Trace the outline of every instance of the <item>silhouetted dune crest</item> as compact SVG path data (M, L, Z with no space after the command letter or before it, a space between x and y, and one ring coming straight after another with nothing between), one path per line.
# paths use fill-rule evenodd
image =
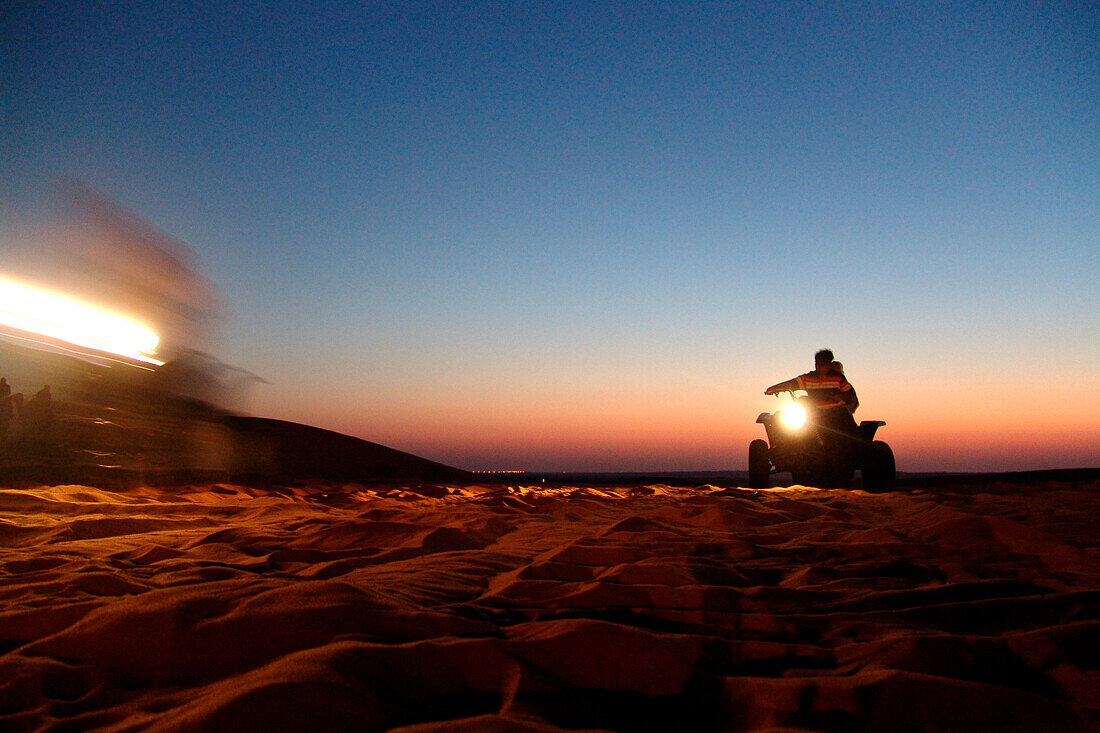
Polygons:
M258 435L268 440L274 454L275 472L278 478L375 481L398 480L418 480L429 482L469 480L472 474L397 450L332 431L291 422L260 417L232 416L225 419L227 426L236 432Z

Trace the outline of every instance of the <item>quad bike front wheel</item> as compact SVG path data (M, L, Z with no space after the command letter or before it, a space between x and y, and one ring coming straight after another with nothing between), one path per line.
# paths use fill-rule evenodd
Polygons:
M770 463L768 455L768 443L761 439L752 440L749 446L749 488L765 488L769 485Z

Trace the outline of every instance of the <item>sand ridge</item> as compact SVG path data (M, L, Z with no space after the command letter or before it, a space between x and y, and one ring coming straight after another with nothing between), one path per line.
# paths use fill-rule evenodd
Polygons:
M297 484L265 487L223 484L110 491L76 485L0 490L0 727L12 730L319 730L660 730L1038 728L1087 731L1100 725L1100 591L1100 531L1095 527L1100 483L917 489L883 494L798 487L754 491L719 487Z

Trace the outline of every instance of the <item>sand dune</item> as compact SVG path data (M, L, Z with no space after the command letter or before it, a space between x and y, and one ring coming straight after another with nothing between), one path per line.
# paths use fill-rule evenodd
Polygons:
M6 730L466 730L470 731L851 729L896 730L985 728L1087 730L1100 726L1100 542L1096 521L1100 483L1094 480L1026 485L949 484L883 494L795 487L762 491L714 487L305 484L259 487L225 484L108 491L84 486L30 486L0 490L0 726Z

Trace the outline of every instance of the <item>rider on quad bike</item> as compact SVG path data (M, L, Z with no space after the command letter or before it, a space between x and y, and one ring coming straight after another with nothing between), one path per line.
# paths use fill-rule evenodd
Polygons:
M765 389L767 395L804 390L807 394L788 410L761 414L756 421L764 424L770 443L763 440L752 440L749 453L750 487L759 488L768 486L770 472L791 472L794 483L847 488L856 469L861 469L865 489L887 488L893 484L895 471L892 452L886 443L874 440L874 434L883 421L865 421L857 425L851 415L859 405L856 394L830 350L825 349L815 353L815 370ZM804 413L806 421L790 419Z
M824 349L815 353L815 370L765 389L765 395L775 395L781 392L793 392L797 390L806 390L811 406L817 411L819 423L844 433L854 433L856 426L852 416L858 407L858 399L854 389L845 377L831 350Z

